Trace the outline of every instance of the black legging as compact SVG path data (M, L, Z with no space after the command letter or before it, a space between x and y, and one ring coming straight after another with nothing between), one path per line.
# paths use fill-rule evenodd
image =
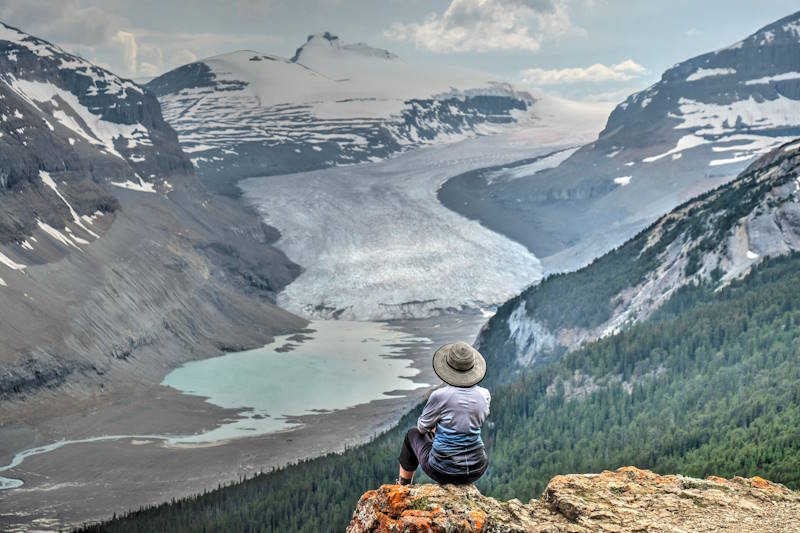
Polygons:
M412 472L416 471L417 467L421 466L423 471L433 480L441 484L467 484L475 481L482 476L488 466L488 460L483 462L482 466L466 475L452 475L440 472L433 468L429 463L429 457L433 443L433 435L427 432L422 433L415 426L406 433L398 460L403 469Z

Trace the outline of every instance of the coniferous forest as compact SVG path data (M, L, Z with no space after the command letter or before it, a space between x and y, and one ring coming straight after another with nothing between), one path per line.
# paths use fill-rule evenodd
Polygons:
M800 490L800 316L800 256L796 254L765 261L744 278L717 292L712 284L681 288L650 320L572 352L556 362L527 370L513 380L494 372L485 380L493 395L492 414L483 434L492 464L478 486L483 493L503 499L515 497L523 501L538 497L552 476L563 473L600 471L627 465L694 476L761 476ZM188 499L139 510L100 525L88 525L81 531L343 531L362 492L396 479L396 457L403 433L415 420L418 410L405 416L398 426L365 445L268 473ZM491 370L493 353L486 353Z

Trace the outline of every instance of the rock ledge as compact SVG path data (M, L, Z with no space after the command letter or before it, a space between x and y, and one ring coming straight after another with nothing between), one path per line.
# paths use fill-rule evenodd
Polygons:
M713 476L704 480L676 475L663 476L633 467L624 467L617 470L594 474L556 476L552 479L541 497L526 504L514 499L503 502L481 495L475 486L435 485L385 485L362 495L347 533L386 532L537 532L718 531L800 531L800 494L758 477L725 479Z

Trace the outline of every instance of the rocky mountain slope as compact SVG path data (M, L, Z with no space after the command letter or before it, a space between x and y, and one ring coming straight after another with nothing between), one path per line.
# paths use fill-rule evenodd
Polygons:
M729 180L755 159L800 134L800 11L767 26L734 45L684 61L667 70L656 84L631 96L617 106L597 140L582 147L556 168L543 170L507 167L464 175L447 183L439 195L446 205L527 245L553 271L579 267L634 235L660 215L692 197Z
M484 328L478 342L497 353L510 354L516 363L527 364L540 358L558 354L592 340L607 336L648 318L683 287L706 283L721 287L744 275L766 258L783 255L800 249L800 141L794 141L777 148L754 163L733 181L681 205L622 246L575 273L552 276L506 303Z
M505 502L482 496L474 486L434 485L385 485L361 496L347 533L431 531L501 533L523 532L668 531L794 531L800 528L800 495L782 486L757 477L725 479L717 477L698 479L678 475L662 476L632 467L626 467L595 474L557 476L551 480L541 497L525 504L516 499Z
M174 131L162 118L158 102L154 96L140 87L51 44L6 25L0 24L0 156L3 168L0 176L0 244L26 243L13 254L16 264L37 263L37 250L48 246L43 242L60 240L77 247L98 237L91 228L95 218L118 208L113 196L103 191L101 184L116 184L123 187L164 188L163 177L169 173L190 171L190 165L180 148ZM33 245L32 237L43 240L42 246Z
M548 107L566 106L555 99L545 106L535 97L491 76L449 67L411 65L390 52L361 43L349 45L328 32L310 36L290 59L249 51L239 51L184 65L153 80L146 86L159 96L167 121L177 130L181 144L197 168L199 175L219 185L220 178L228 185L236 178L294 172L382 159L400 151L425 144L447 142L494 131L505 124L535 120L546 115ZM564 109L566 115L580 110Z
M300 269L269 245L278 235L240 205L208 193L197 181L171 127L163 120L158 101L151 92L42 40L0 24L0 221L0 400L17 400L51 387L85 398L114 384L157 383L169 368L187 359L219 353L221 348L263 343L273 333L301 326L304 322L270 304L277 291L297 275ZM0 420L17 416L7 401Z

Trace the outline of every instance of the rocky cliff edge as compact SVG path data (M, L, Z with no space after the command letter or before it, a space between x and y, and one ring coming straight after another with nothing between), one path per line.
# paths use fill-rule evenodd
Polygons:
M617 470L594 474L556 476L550 482L540 498L525 504L516 499L503 502L484 496L472 485L385 485L362 495L347 533L384 532L555 532L712 531L800 531L800 493L758 477L725 479L717 477L699 479L675 475L660 475L633 467L624 467Z

